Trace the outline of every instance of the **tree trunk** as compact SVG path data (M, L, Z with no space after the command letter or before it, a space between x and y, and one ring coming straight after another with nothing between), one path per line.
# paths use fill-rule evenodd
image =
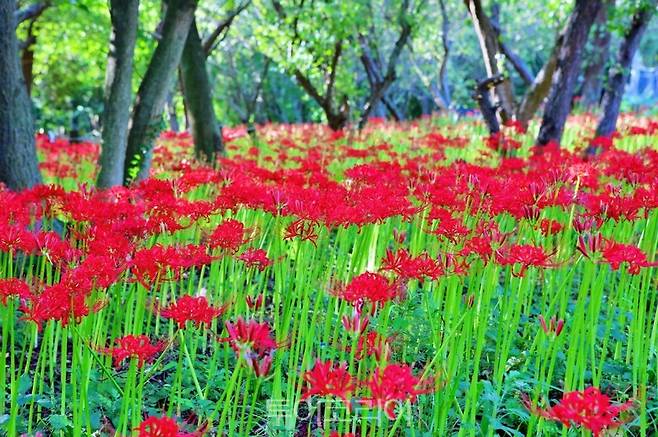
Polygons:
M34 46L36 43L37 37L34 31L34 19L29 24L26 33L25 45L21 54L21 66L25 82L27 92L29 97L31 94L33 79L34 53Z
M24 78L20 67L18 49L18 43L15 32L15 23L16 1L0 1L0 178L0 182L5 183L7 187L13 190L18 190L31 187L41 182L38 166L34 138L34 130L31 103L25 87Z
M582 53L589 31L602 4L602 0L576 0L573 11L569 20L563 42L560 47L550 92L547 100L541 125L537 140L538 145L545 145L550 142L560 143L564 127L570 108L571 101L580 68Z
M135 180L147 178L151 162L154 142L161 129L163 110L167 95L173 85L173 81L194 16L197 0L168 0L163 25L162 36L154 52L144 77L140 85L134 109L132 115L132 123L128 138L126 158L124 168L124 184L128 184Z
M652 0L643 4L643 7L635 12L632 18L630 25L627 29L617 55L616 63L609 68L607 84L602 101L603 113L596 130L596 136L609 136L615 131L625 84L629 74L629 70L634 56L641 41L643 35L655 11L657 0Z
M516 119L520 122L522 126L526 127L546 97L550 90L553 76L556 68L558 56L564 35L562 32L558 37L546 63L535 77L532 83L526 92L517 110Z
M167 96L166 104L166 108L167 116L169 120L169 126L171 131L175 132L179 132L180 130L176 108L174 100L175 94L175 87Z
M592 47L590 59L588 59L583 75L584 79L581 91L582 100L581 101L583 107L590 109L600 104L603 88L603 74L609 55L609 50L611 39L611 32L607 29L608 11L609 8L605 4L600 10L596 18L591 38Z
M110 13L112 25L112 31L106 73L104 110L102 116L102 150L99 162L100 170L97 181L97 185L100 189L123 184L124 168L126 156L127 136L132 96L132 81L133 59L137 33L139 0L110 0Z
M189 120L194 141L195 156L206 163L214 166L217 161L217 155L223 153L223 144L217 119L213 107L211 86L206 66L206 58L195 21L193 21L190 28L181 58L181 77Z
M464 0L466 6L472 19L479 42L485 64L487 75L490 78L499 76L502 73L498 67L498 59L502 53L498 39L497 33L491 21L484 11L480 0ZM500 106L500 116L502 121L506 121L512 118L514 111L514 97L511 84L507 79L499 83L495 89L496 105Z
M439 70L439 82L441 97L446 110L450 107L451 101L451 94L447 76L448 63L450 52L449 28L450 24L448 20L448 16L445 4L445 0L439 0L440 11L442 20L441 37L443 52L443 58L442 58Z

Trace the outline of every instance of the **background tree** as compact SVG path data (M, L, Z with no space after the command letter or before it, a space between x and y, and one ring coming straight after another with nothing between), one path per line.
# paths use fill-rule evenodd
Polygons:
M41 180L37 164L34 136L34 129L31 104L27 91L23 75L19 64L18 43L15 30L16 26L16 2L8 1L0 1L0 79L0 135L0 181L12 190L18 190L31 187L38 184Z
M590 29L602 5L602 0L576 0L573 11L567 24L560 46L550 91L547 100L537 140L538 145L545 145L551 142L560 143L566 119L571 107L571 101L580 69L582 51Z
M140 85L131 119L131 126L128 136L126 156L124 168L124 184L147 177L151 162L154 142L162 127L162 115L167 95L173 84L176 70L179 64L185 43L194 15L197 2L193 0L167 0L166 5L161 37L154 52L143 80Z
M102 119L102 152L100 158L100 169L97 182L98 186L102 188L119 185L123 182L123 176L127 145L127 136L132 96L132 83L133 61L139 17L139 0L111 0L109 5L112 25L112 33L106 70L105 93L105 101Z
M603 112L596 129L596 136L610 136L615 130L624 91L624 86L628 77L631 63L639 46L644 33L656 11L656 0L643 0L633 13L620 45L615 62L608 70L608 75L602 102Z

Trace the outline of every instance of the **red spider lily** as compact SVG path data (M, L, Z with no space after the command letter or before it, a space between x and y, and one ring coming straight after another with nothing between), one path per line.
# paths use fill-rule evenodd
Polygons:
M70 322L71 318L78 321L83 317L88 315L90 311L95 312L99 311L106 303L100 300L90 307L87 303L87 297L91 289L91 282L81 283L75 280L72 275L66 275L60 283L47 287L39 294L34 295L20 309L25 313L23 320L30 320L36 323L39 330L44 322L50 320L58 320L65 326Z
M562 224L554 220L548 219L542 219L539 224L539 228L544 236L554 235L562 231L564 228Z
M546 254L543 248L530 245L514 245L496 250L496 260L501 266L521 264L521 269L517 272L512 272L513 276L522 277L529 266L537 267L548 268L556 267L556 264L550 262L550 259L553 254Z
M144 335L127 335L123 337L115 339L115 346L110 348L101 348L100 352L113 356L114 366L118 368L125 359L130 358L138 358L138 367L141 368L145 362L150 361L164 349L165 343L161 341L152 344L148 336Z
M555 335L556 337L560 335L564 327L564 320L561 319L557 320L555 316L552 316L548 325L543 315L539 315L538 318L542 329L546 335Z
M353 278L351 282L346 286L336 291L336 294L342 299L353 304L363 301L367 301L375 303L384 303L391 300L398 294L399 288L398 284L392 283L384 276L376 273L367 272Z
M258 378L266 376L270 372L272 364L273 356L274 351L273 350L265 354L257 354L253 353L248 355L246 359L248 366L253 370L256 377Z
M39 250L52 264L64 266L77 260L81 255L81 251L71 246L68 240L62 240L57 233L51 231L47 232L41 232L36 235L36 243Z
M192 321L199 327L204 324L208 326L211 324L212 320L221 315L227 310L227 305L216 307L211 306L205 296L194 297L186 295L166 307L160 310L160 316L175 320L179 327L183 329L188 321Z
M330 437L355 437L357 436L353 433L339 433L336 431L332 431L330 435Z
M138 428L135 429L139 431L138 437L199 437L203 435L204 431L199 431L192 433L181 432L178 425L175 420L166 416L158 417L151 416L141 422Z
M526 132L526 128L525 127L520 121L516 120L510 120L512 119L505 121L504 126L507 127L511 128L518 134L522 134Z
M231 219L227 219L219 225L217 227L210 236L209 241L211 247L216 248L218 247L233 252L237 251L242 244L246 243L245 233L246 231L244 225L239 221Z
M251 296L247 296L245 299L247 305L250 310L255 311L262 307L262 306L264 302L264 298L263 294L259 294L256 298L252 298Z
M294 221L287 227L285 231L284 240L299 238L302 241L310 241L313 245L317 247L317 241L318 235L316 232L316 228L317 224L314 222L305 222L302 218Z
M648 261L645 253L639 248L633 245L625 245L612 240L607 240L602 252L603 260L610 265L613 270L618 270L623 262L628 263L628 272L634 275L639 274L641 268L658 266L658 262L650 262Z
M225 324L229 337L220 340L227 341L235 352L242 357L248 357L251 353L255 352L260 355L267 353L278 347L277 343L274 341L270 327L265 323L260 323L255 320L245 321L242 317L238 317L237 321L234 323L227 321Z
M368 325L369 321L368 316L362 314L363 306L362 302L357 302L355 305L351 316L345 315L342 318L342 322L343 326L347 331L355 334L360 335L364 332Z
M620 413L631 408L633 403L632 399L623 404L614 405L610 403L610 399L607 395L603 394L595 387L589 387L583 391L576 391L564 393L561 401L557 404L544 410L531 405L529 400L525 400L526 407L533 413L548 419L561 422L564 426L569 427L574 425L581 426L591 431L595 437L601 436L604 430L618 427L621 423L617 418Z
M12 296L18 297L24 300L30 299L33 296L27 283L22 280L15 278L6 278L4 279L0 279L0 301L3 305L7 305L7 299Z
M380 270L393 272L403 279L416 279L421 281L427 278L434 280L444 275L445 271L440 263L432 259L426 252L416 257L411 257L405 249L399 249L395 254L388 248L385 257L382 261L382 266Z
M322 396L335 396L341 399L348 409L350 409L348 398L355 389L354 379L347 369L346 362L336 366L330 361L323 362L318 359L311 370L304 373L303 378L309 386L300 399L303 400L315 395Z
M257 249L249 248L239 256L238 259L244 262L246 266L250 268L254 267L261 271L272 265L272 260L268 258L266 252L262 249Z
M206 248L202 246L189 245L180 247L176 247L172 246L166 247L157 244L152 247L138 250L135 254L131 262L131 270L135 276L137 281L141 283L145 288L150 288L150 282L155 282L157 279L164 280L170 279L165 277L168 270L172 271L173 279L178 278L182 269L200 266L210 264L215 258L206 253Z
M605 240L603 238L601 234L589 235L584 235L580 234L578 238L578 242L576 248L581 254L587 258L591 257L602 249Z
M32 253L37 247L35 235L20 226L12 226L4 224L0 224L0 252L6 252L4 253L15 252L19 250L26 253Z
M356 355L357 359L361 359L365 356L374 356L376 361L380 361L383 359L387 360L391 351L391 338L384 337L376 332L369 332L368 334L359 338L357 346Z
M361 400L361 403L371 408L378 408L384 411L390 420L394 420L396 417L394 410L398 403L406 401L415 402L418 395L428 393L433 390L433 380L422 380L414 376L410 367L405 364L389 364L383 369L376 369L366 384L372 397Z
M489 260L493 253L492 244L492 240L488 237L480 237L476 236L471 238L465 242L463 247L458 254L463 257L467 257L474 254L481 258L485 262Z

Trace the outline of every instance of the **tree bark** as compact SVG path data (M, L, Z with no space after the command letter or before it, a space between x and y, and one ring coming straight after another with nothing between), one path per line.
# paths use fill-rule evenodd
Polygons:
M529 88L527 89L517 110L516 119L520 122L522 126L526 127L546 97L550 90L553 76L556 68L558 56L564 35L562 32L558 37L546 63L535 77Z
M25 87L24 80L19 62L18 43L15 32L15 23L16 1L0 1L0 177L0 181L13 191L31 187L41 182L36 153L31 103Z
M439 70L439 81L441 93L441 99L446 109L450 108L451 100L451 96L450 89L447 77L447 70L450 51L449 28L450 24L448 20L448 16L445 4L445 0L439 0L442 23L441 33L441 37L443 52L443 58L442 58Z
M596 136L610 136L615 130L625 86L632 60L639 45L642 37L649 23L655 12L656 4L656 0L651 0L643 4L641 8L634 13L630 25L627 29L618 51L616 62L608 71L608 78L602 102L603 110L603 114L598 124L596 131Z
M137 33L139 0L110 0L110 13L112 25L112 29L105 81L105 99L102 117L102 149L99 161L100 170L97 181L97 187L104 188L119 185L123 183L127 143L127 136L132 96L132 81L133 59Z
M485 64L486 71L489 78L497 77L502 73L498 67L498 59L502 54L497 33L491 21L484 11L480 0L464 0L466 6L472 19L479 42ZM514 111L514 97L510 81L506 80L501 82L496 86L494 94L496 98L495 105L500 106L500 117L502 121L506 121L512 118Z
M596 18L591 37L592 47L592 51L590 59L588 59L583 73L584 79L581 91L582 100L581 101L583 107L590 109L599 105L602 96L604 83L603 78L605 66L608 60L611 40L611 32L607 29L608 13L608 8L605 4L600 10Z
M194 141L195 157L212 166L216 165L218 154L222 154L224 148L218 122L213 108L212 91L206 65L206 57L195 21L192 21L182 54L180 71L183 84L184 94L188 116Z
M124 168L124 185L147 177L151 162L154 142L161 129L163 111L166 100L167 94L171 89L195 12L197 0L168 0L163 25L162 34L139 88L135 106L132 115L132 123L128 137L126 158Z
M570 110L571 101L580 68L582 53L589 31L602 4L602 0L576 0L559 52L550 92L546 103L543 117L537 140L538 145L545 145L551 142L559 143L562 136L566 119Z

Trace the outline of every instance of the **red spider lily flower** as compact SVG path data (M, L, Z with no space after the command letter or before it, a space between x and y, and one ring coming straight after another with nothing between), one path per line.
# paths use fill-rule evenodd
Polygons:
M160 310L160 316L175 320L179 327L183 329L188 321L192 321L199 327L204 324L207 326L211 325L212 320L226 312L227 306L214 307L210 305L206 297L202 296L194 297L186 295L166 307Z
M227 219L219 225L217 227L210 236L209 241L211 247L216 248L218 247L233 252L237 251L242 244L246 243L245 233L246 231L243 223L232 219Z
M539 224L539 228L544 236L554 235L562 231L564 228L562 224L554 220L548 219L542 219Z
M431 392L434 384L433 380L422 380L414 376L410 367L405 364L389 364L383 369L376 369L366 384L372 396L361 401L361 403L371 408L378 408L384 411L388 418L392 420L396 419L395 409L399 402L409 401L414 403L418 395Z
M591 257L602 249L605 240L603 238L601 234L596 234L594 235L579 235L577 244L576 248L581 254L587 258Z
M179 427L175 420L166 416L158 417L150 416L142 422L136 430L139 430L138 437L199 437L203 435L203 431L199 431L194 433L186 433L179 430Z
M113 356L114 366L118 368L125 359L130 358L138 358L138 367L141 368L145 362L150 361L164 349L165 343L161 341L152 344L147 335L127 335L123 337L115 339L115 346L111 348L101 348L100 352Z
M544 410L531 405L529 400L525 400L526 407L533 413L548 419L561 422L564 426L569 427L574 425L581 426L591 431L595 437L601 436L604 430L618 427L621 423L617 418L620 413L631 408L633 403L632 399L623 404L614 405L610 403L610 398L595 387L589 387L583 391L576 391L564 393L561 401L557 404Z
M370 332L366 335L360 337L357 344L356 357L361 360L365 356L374 356L376 361L380 361L383 359L387 360L390 355L392 340L375 332Z
M252 353L263 354L267 353L277 348L277 344L272 337L272 332L269 326L265 323L260 323L255 320L246 321L240 316L235 323L227 321L225 324L229 337L220 340L228 342L233 350L239 355L246 358Z
M317 223L313 222L305 222L302 218L294 221L287 227L285 231L284 240L291 240L299 237L301 241L310 241L317 248L317 242L318 234L316 233L316 229Z
M441 264L431 258L426 252L416 257L411 257L405 249L399 249L395 254L388 248L385 257L382 261L382 266L380 270L393 272L403 279L416 279L422 282L426 277L433 280L437 279L445 274L445 270Z
M648 261L645 253L639 248L633 245L625 245L612 240L607 240L602 252L603 260L610 265L613 270L619 270L621 263L627 262L628 266L628 272L634 275L639 274L641 268L658 266L658 262L650 262Z
M336 431L332 431L330 435L330 437L355 437L357 436L353 433L339 433Z
M273 356L274 351L273 350L265 354L257 354L253 353L248 355L246 359L248 366L253 370L256 377L258 378L266 376L270 372L272 364Z
M501 266L521 264L521 269L517 272L512 272L513 276L522 277L529 266L537 267L548 268L556 267L556 264L550 262L550 259L553 254L546 254L543 248L530 245L512 245L496 251L496 260Z
M4 224L0 224L0 252L3 252L7 253L19 250L25 253L32 253L37 247L36 237L32 233L20 226L12 226Z
M399 288L398 284L392 283L384 276L376 273L367 272L353 278L348 285L336 291L338 297L350 303L355 304L362 301L367 301L375 303L384 303L391 300L398 294Z
M303 400L315 395L322 396L335 396L341 399L348 409L350 409L348 398L355 389L354 379L347 369L347 363L342 363L336 366L330 361L323 362L318 359L311 370L304 373L303 378L309 386L300 399Z
M488 237L481 237L475 236L465 242L463 247L458 254L463 257L467 257L474 254L481 258L485 262L489 260L493 253L492 244L492 240Z
M50 231L48 232L41 232L36 235L36 243L40 251L52 264L59 265L66 265L75 261L82 255L81 251L71 246L68 240L62 240L57 233Z
M243 261L248 268L254 267L261 271L272 265L272 260L268 258L266 252L262 249L255 249L251 248L242 253L238 258L239 260Z
M520 121L516 120L510 120L512 119L505 121L504 126L507 127L511 128L518 134L522 134L526 132L526 128L525 127Z
M355 334L360 335L365 331L368 325L369 321L368 315L362 315L363 307L363 303L358 301L355 305L351 316L345 315L342 318L342 322L343 326L347 331Z
M90 311L97 312L104 306L105 302L99 301L90 307L87 303L87 298L91 288L90 283L81 283L75 280L71 275L66 275L60 283L47 287L39 294L33 295L28 302L20 308L24 313L23 319L35 322L40 330L44 322L50 320L59 320L65 327L70 321L72 317L77 322L83 317L88 315Z
M7 305L7 299L12 296L19 297L20 299L27 300L31 298L32 294L28 285L25 281L15 278L6 278L4 279L0 279L0 301L3 305Z
M542 329L546 335L555 335L556 337L560 335L564 327L564 320L561 319L557 320L555 316L552 316L548 325L543 315L539 315L538 318Z
M255 311L262 307L262 306L264 302L264 298L263 294L259 294L256 298L252 298L251 296L247 296L245 299L247 305L250 310Z

